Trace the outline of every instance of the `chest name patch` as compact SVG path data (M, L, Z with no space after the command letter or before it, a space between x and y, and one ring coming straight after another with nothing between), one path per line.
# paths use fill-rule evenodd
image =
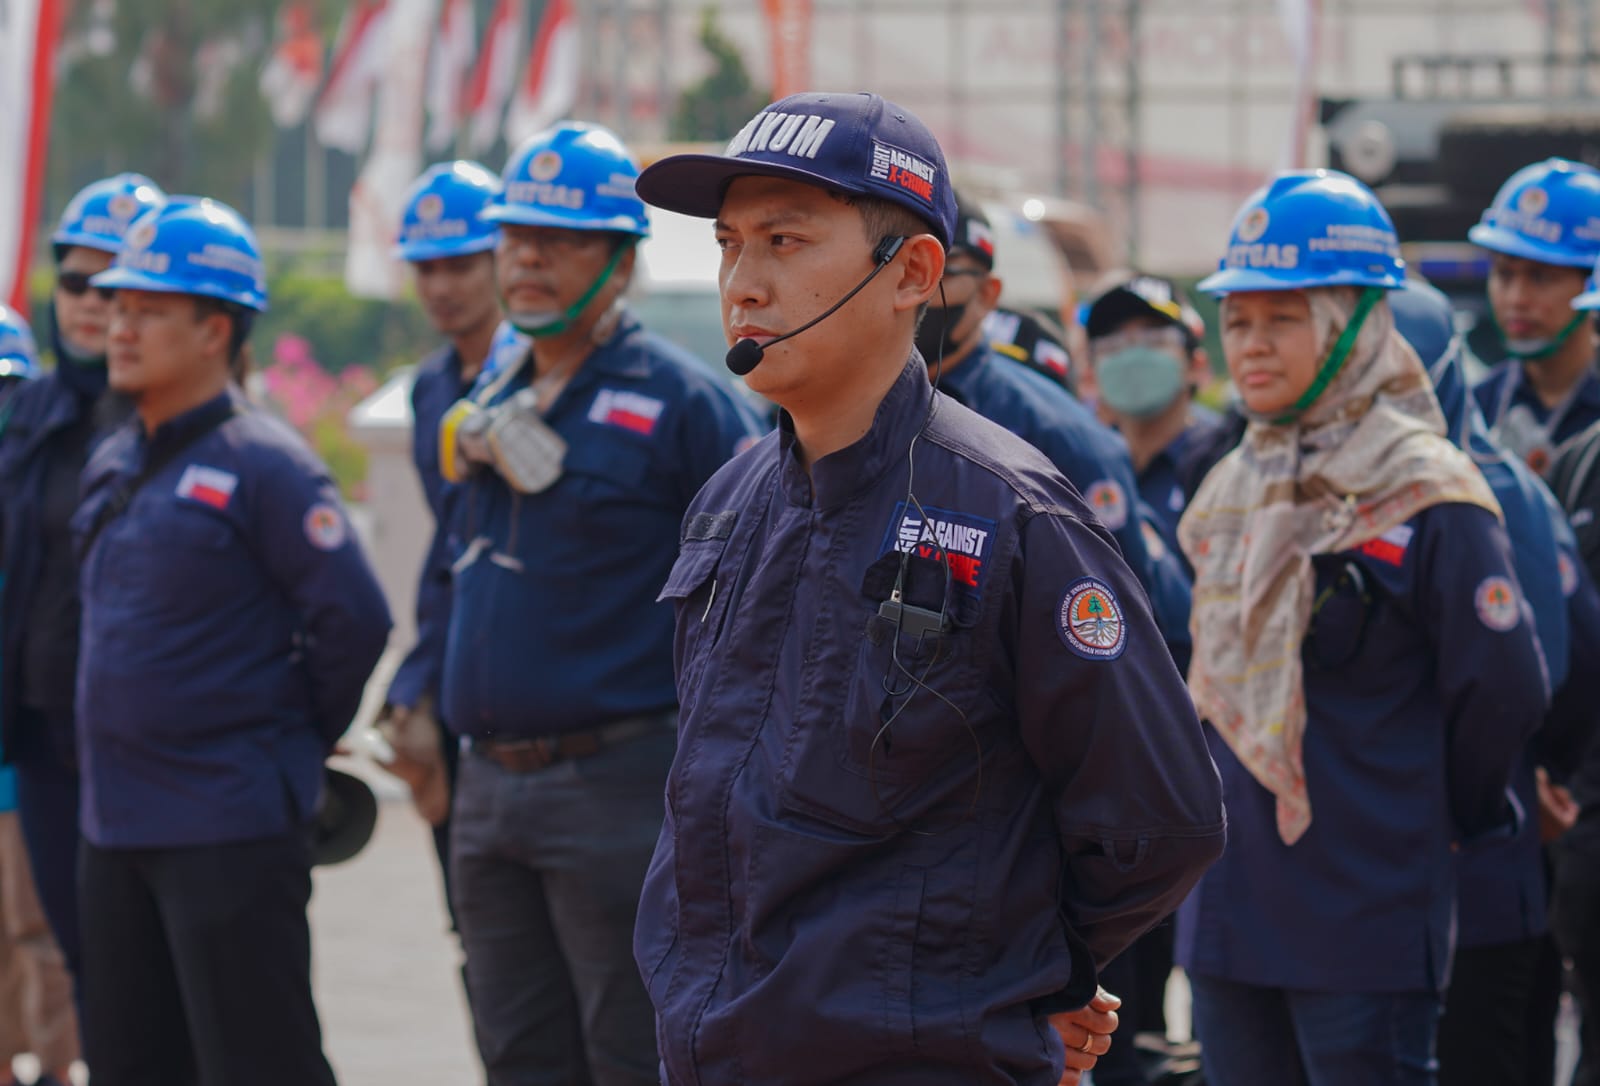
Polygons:
M881 547L881 552L909 553L917 557L938 561L942 556L947 559L953 583L971 594L981 593L984 574L993 548L995 521L929 506L918 507L901 501L897 506Z
M617 389L602 389L597 394L588 414L589 421L604 425L616 426L646 436L652 434L665 407L664 401L635 392Z
M1359 553L1396 567L1403 566L1405 553L1414 535L1414 529L1409 525L1402 524L1388 530L1378 537L1364 542L1356 548Z
M185 468L176 487L176 495L181 498L198 501L220 510L227 507L238 484L238 476L232 473L201 465L190 465Z
M1128 498L1122 486L1113 479L1101 479L1091 484L1084 497L1104 526L1111 532L1118 532L1126 525L1129 513Z
M1067 648L1083 658L1096 661L1115 660L1126 648L1127 637L1126 622L1120 605L1110 587L1097 578L1085 578L1075 583L1063 593L1058 610L1058 633Z
M1505 576L1491 575L1483 580L1476 589L1474 602L1476 611L1483 625L1496 632L1507 632L1516 627L1520 619L1520 601L1516 589Z

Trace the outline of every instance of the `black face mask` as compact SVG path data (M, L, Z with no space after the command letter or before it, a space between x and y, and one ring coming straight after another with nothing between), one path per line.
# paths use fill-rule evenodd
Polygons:
M970 305L970 301L959 305L943 307L929 307L915 335L915 344L929 367L934 366L943 358L949 358L960 346L962 342L954 337L954 331L962 322Z

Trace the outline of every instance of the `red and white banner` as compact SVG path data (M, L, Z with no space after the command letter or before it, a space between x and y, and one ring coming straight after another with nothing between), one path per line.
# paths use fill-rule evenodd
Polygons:
M342 18L329 77L316 104L313 120L317 137L323 145L353 154L359 153L366 147L371 130L375 90L386 61L385 26L389 6L387 0L355 0Z
M34 232L40 209L40 193L51 107L54 57L62 18L61 0L8 0L0 5L0 100L7 104L0 112L0 298L27 317L27 277L32 258Z
M531 51L529 63L507 115L505 133L508 145L514 148L530 136L567 116L577 102L579 86L579 26L572 0L549 0Z
M283 128L294 128L305 121L323 75L324 50L311 0L292 0L279 10L277 37L267 64L263 67L259 84L276 124Z
M447 151L453 144L465 111L467 86L475 54L475 25L472 0L443 0L437 35L433 42L429 60L426 102L429 119L425 143L428 150L437 153Z
M491 148L500 132L502 121L515 79L516 53L521 35L523 3L519 0L498 0L482 43L467 102L468 124L467 141L469 153L479 156Z
M405 281L404 268L394 253L406 192L420 171L425 70L436 23L438 0L389 0L381 48L384 65L377 93L377 117L372 147L350 193L345 285L354 296L391 299L398 296Z
M810 60L812 21L812 0L765 0L764 6L770 34L772 63L772 96L774 100L811 89Z

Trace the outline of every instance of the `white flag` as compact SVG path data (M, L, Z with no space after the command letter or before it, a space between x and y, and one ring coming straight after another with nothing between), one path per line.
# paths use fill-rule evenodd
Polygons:
M283 128L292 128L302 123L309 112L323 74L324 50L309 0L293 0L280 9L278 35L269 58L261 73L259 84L276 124Z
M0 100L7 104L0 112L0 298L25 315L27 311L27 280L32 254L34 228L39 212L40 189L50 117L54 58L62 15L60 0L8 0L0 5Z
M528 137L568 115L576 103L579 89L579 25L571 0L550 0L531 51L529 63L507 116L505 133L508 145L515 147Z
M404 267L394 254L406 191L420 172L425 68L436 18L438 0L390 0L382 45L383 71L377 94L377 121L371 149L350 195L346 274L347 289L356 296L391 299L398 296L404 283Z
M429 120L426 141L427 149L436 153L448 150L452 145L465 110L466 86L474 57L475 31L472 0L444 0L440 16L438 35L433 42L428 68L427 109Z
M517 0L499 0L481 46L468 103L469 124L468 145L470 153L481 155L492 147L501 128L502 118L515 81L516 55L522 27L522 3Z
M385 25L388 14L388 0L356 0L343 16L328 80L316 104L313 120L317 138L325 146L357 155L366 147L372 124L373 103L378 79L385 66Z
M1292 114L1280 165L1282 169L1303 168L1306 164L1310 129L1313 122L1316 97L1317 36L1319 19L1318 0L1277 0L1279 18L1296 67L1296 84L1291 106Z

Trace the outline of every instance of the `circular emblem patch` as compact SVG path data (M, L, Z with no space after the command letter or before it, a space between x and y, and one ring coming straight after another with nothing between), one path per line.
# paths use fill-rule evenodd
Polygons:
M1058 632L1066 648L1089 660L1111 660L1120 656L1126 647L1126 628L1123 613L1110 588L1099 579L1087 578L1072 585L1062 596L1058 616Z
M110 214L118 220L126 220L132 218L139 210L141 205L132 195L125 193L119 193L111 198L108 207Z
M1240 242L1252 243L1264 236L1270 222L1270 215L1264 207L1256 207L1247 214L1238 226L1237 236Z
M1520 602L1515 588L1506 577L1494 575L1482 580L1475 593L1475 607L1481 622L1490 629L1499 632L1507 632L1516 627L1520 618Z
M552 150L545 150L534 156L529 162L528 171L530 178L539 182L548 182L558 175L562 168L563 161L560 154Z
M338 550L346 542L348 535L345 519L336 507L327 503L318 503L310 508L305 515L303 526L307 540L316 548L326 551Z
M1576 592L1579 583L1577 570L1573 561L1564 550L1558 552L1558 570L1563 596L1570 597Z
M1126 525L1128 516L1128 500L1122 487L1115 480L1101 479L1090 485L1085 497L1092 509L1107 529L1113 532L1119 531Z
M1540 187L1530 187L1522 191L1518 198L1517 205L1517 210L1525 215L1536 217L1541 216L1548 207L1549 200L1548 193Z
M428 193L421 197L417 204L416 211L418 219L426 223L435 223L443 216L444 206L442 197L436 193Z
M155 224L147 221L136 224L126 235L124 241L125 245L132 249L146 249L154 239L157 231Z

